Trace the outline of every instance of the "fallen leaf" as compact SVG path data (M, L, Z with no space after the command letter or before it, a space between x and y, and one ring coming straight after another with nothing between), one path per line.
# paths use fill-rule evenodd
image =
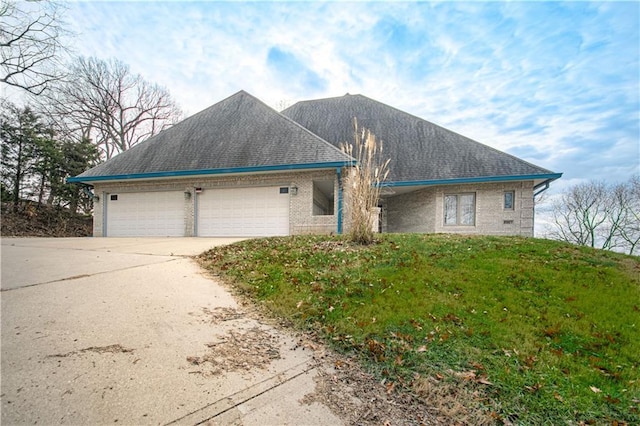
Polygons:
M390 382L385 385L386 386L386 390L387 394L391 394L393 391L395 387L395 383L394 382Z
M476 381L479 383L487 385L492 385L494 384L490 382L486 376L482 376Z
M610 395L606 395L604 398L607 402L612 404L616 404L620 403L620 399L618 398L611 397Z
M590 390L595 393L599 393L602 392L600 389L594 386L590 386Z
M472 361L471 363L470 361L470 365L476 369L481 371L485 369L483 365L480 363Z
M473 380L476 378L476 374L475 371L473 371L469 370L471 371L459 372L453 372L453 375L459 378L466 380Z

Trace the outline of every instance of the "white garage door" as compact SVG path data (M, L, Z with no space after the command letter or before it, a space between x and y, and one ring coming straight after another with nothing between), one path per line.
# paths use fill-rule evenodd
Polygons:
M218 189L206 189L198 195L197 230L198 236L251 236L276 236L289 234L289 195L288 187L252 187L250 188Z
M106 201L106 235L110 237L171 236L184 236L185 230L184 193L180 191L166 191L164 192L115 193L107 194Z

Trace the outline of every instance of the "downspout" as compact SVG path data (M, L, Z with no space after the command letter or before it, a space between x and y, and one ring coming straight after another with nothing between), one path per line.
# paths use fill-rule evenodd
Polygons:
M535 208L535 197L547 190L550 186L550 182L554 179L547 179L547 180L539 184L534 186L533 201L534 201L533 206L533 231L535 237L535 219L536 215Z
M536 190L541 187L543 188L539 190L533 194L535 198L537 196L549 188L550 184L550 180L548 180L546 181L541 183L535 186L534 185L534 190Z
M336 170L337 174L338 192L338 197L337 216L338 214L337 223L337 233L338 235L342 234L343 230L343 199L342 182L342 178L341 169L339 166Z

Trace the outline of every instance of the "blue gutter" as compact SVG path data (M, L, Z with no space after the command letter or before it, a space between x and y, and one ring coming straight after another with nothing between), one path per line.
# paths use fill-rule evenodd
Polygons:
M338 208L337 215L338 213L337 224L337 234L342 234L343 230L343 202L342 179L341 169L339 166L336 170L337 174L338 192Z
M472 177L468 178L442 179L433 180L413 181L384 182L379 185L381 187L396 187L419 186L426 186L450 184L478 183L511 181L534 180L545 179L545 182L536 186L538 187L544 184L560 178L563 173L551 173L549 174L523 175L505 176Z
M274 171L298 170L327 168L351 166L356 161L346 161L342 162L309 163L297 164L274 165L247 167L226 168L214 169L188 170L127 174L104 176L79 176L67 178L67 182L71 183L76 182L93 182L117 180L127 180L172 177L182 177L204 175L215 175L241 173L250 173Z

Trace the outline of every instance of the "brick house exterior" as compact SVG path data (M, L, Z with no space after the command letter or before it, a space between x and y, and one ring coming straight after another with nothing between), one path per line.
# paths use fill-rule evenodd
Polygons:
M241 91L82 174L68 180L94 186L94 236L235 236L290 235L317 233L341 233L349 227L344 201L348 194L340 183L355 161L339 149L341 144L352 140L354 117L383 141L385 151L391 160L389 181L385 182L380 202L379 229L384 232L454 233L533 236L534 223L534 194L562 175L539 167L471 140L421 119L360 95L300 102L280 114L246 92Z

